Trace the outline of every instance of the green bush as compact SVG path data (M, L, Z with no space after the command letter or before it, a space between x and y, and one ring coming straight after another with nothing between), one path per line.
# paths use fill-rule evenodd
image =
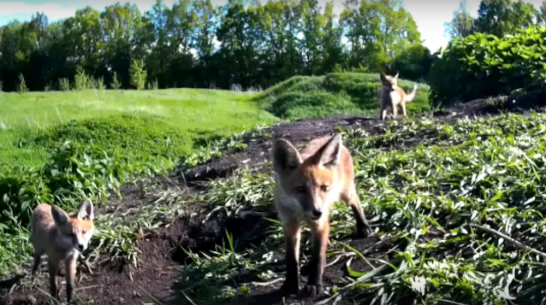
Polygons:
M22 93L27 92L28 92L28 88L26 84L25 78L24 78L23 74L19 74L18 78L19 78L18 88L18 92Z
M501 95L508 95L515 90L522 89L527 91L542 88L546 77L546 28L534 27L519 32L518 34L500 39L492 35L479 33L465 38L454 39L445 50L441 58L436 59L433 63L428 82L431 87L431 101L432 105L449 106L456 102L467 102L479 98Z
M141 90L145 88L147 76L147 72L145 66L145 64L143 60L133 60L130 67L130 73L131 83L137 90Z
M59 90L64 91L70 91L71 89L70 83L68 79L66 78L60 78L59 81Z
M113 77L111 84L111 88L115 90L119 90L121 88L121 84L118 78L117 73L118 72L114 72Z

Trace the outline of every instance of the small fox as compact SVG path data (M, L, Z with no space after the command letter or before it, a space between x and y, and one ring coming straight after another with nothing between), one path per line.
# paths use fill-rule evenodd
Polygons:
M280 139L275 142L272 152L273 164L276 183L274 202L283 225L286 247L286 264L287 272L286 279L281 289L286 294L299 294L299 267L300 225L303 220L310 226L313 236L313 243L309 277L303 293L312 297L320 295L323 289L322 278L326 262L326 251L329 238L329 216L333 203L340 199L350 206L356 219L357 230L359 235L364 237L371 233L371 228L367 222L355 187L353 159L349 151L342 143L341 134L338 133L330 137L319 138L312 141L300 153L287 139Z
M50 281L50 292L52 297L60 300L56 277L62 260L65 264L67 291L67 304L73 300L76 271L76 263L80 253L87 249L90 240L93 234L94 228L93 221L94 217L93 208L93 203L89 200L85 200L80 206L77 212L69 215L59 207L46 204L41 204L36 207L33 212L31 222L31 241L34 247L34 263L32 271L33 276L38 271L42 255L46 254L48 258L48 265Z
M397 73L394 77L390 76L380 73L380 78L382 83L381 96L381 120L385 120L387 113L387 108L391 106L394 119L397 115L397 107L401 106L404 116L407 116L406 109L406 103L412 102L416 95L417 85L415 85L412 92L408 94L405 93L403 89L397 86L397 82L399 74Z

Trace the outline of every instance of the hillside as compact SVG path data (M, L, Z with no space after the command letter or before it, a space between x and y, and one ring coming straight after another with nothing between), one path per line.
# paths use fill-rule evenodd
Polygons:
M325 76L296 76L274 86L257 95L254 99L265 109L278 117L286 119L319 118L334 115L363 115L379 117L379 90L381 85L378 74L346 73L333 73ZM429 110L428 98L429 88L426 84L417 84L418 88L415 100L407 105L408 114L413 115ZM412 90L415 83L401 79L398 85L408 92Z

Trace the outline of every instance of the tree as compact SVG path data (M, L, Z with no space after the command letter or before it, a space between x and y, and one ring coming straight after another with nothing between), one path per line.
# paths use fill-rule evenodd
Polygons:
M474 20L470 14L470 9L468 4L466 0L460 1L459 8L453 14L453 18L451 22L445 23L446 32L448 32L450 39L467 37L473 33Z
M534 19L538 13L532 4L523 2L522 0L518 0L517 2L509 0L481 0L478 12L478 16L474 23L474 31L488 34L492 34L498 37L502 37L508 34L514 34L517 30L526 28L534 24Z
M138 90L141 90L145 88L147 77L147 73L145 69L145 65L143 60L133 60L130 69L131 85Z
M181 86L186 87L218 87L226 89L235 84L245 88L270 86L295 75L319 75L346 69L376 72L400 67L409 71L423 71L427 69L407 68L420 66L420 56L424 53L414 20L404 8L400 0L349 0L340 16L334 15L334 1L326 3L322 9L319 0L270 0L263 6L259 0L229 0L224 6L214 6L212 0L178 0L170 7L161 0L157 0L151 10L142 13L132 4L111 4L100 12L89 7L79 10L70 18L50 23L44 14L37 14L28 22L12 22L0 28L0 80L5 91L17 91L19 87L18 76L23 73L28 90L44 90L48 84L57 84L66 91L70 88L69 78L79 88L97 87L101 80L118 88L142 88L142 80L162 88ZM509 10L522 11L526 6L511 5Z
M536 20L538 25L545 26L546 26L546 1L543 1L538 11L537 12L537 17L536 15L537 20Z

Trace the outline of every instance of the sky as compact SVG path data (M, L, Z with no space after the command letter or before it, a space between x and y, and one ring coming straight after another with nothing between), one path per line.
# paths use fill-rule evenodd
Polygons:
M4 25L9 22L15 19L22 21L26 21L30 20L31 16L37 12L42 12L46 14L51 22L63 18L73 16L76 10L84 7L88 5L98 10L102 10L105 6L113 4L117 2L125 3L125 0L12 0L8 1L4 0L0 0L0 26ZM412 15L416 22L425 46L434 52L440 47L446 46L448 42L444 24L452 19L453 13L459 6L460 0L403 0L404 6ZM128 2L135 3L142 12L150 9L156 0L137 0ZM480 0L467 0L472 14L476 18ZM337 14L341 11L343 0L335 0ZM538 8L543 0L527 0ZM212 0L213 4L224 5L228 0ZM166 5L171 6L176 0L163 0ZM319 0L319 3L324 7L325 0ZM263 3L268 0L262 0Z

